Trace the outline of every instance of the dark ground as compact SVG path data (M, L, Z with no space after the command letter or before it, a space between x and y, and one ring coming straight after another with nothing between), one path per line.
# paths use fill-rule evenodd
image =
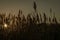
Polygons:
M60 24L51 24L49 25L45 24L41 23L43 24L33 25L28 26L25 28L26 31L22 31L20 30L19 32L15 31L12 31L8 33L3 31L4 30L0 30L0 40L60 40ZM27 29L28 30L26 30L26 29ZM24 30L24 29L23 29L23 30Z

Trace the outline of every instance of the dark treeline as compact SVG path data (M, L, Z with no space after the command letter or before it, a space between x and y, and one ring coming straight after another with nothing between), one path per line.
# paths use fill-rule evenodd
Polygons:
M13 17L10 13L7 17L6 14L0 14L0 40L60 40L60 31L59 33L60 29L60 25L57 20L55 16L55 14L54 12L53 19L50 18L52 17L48 17L48 19L45 13L43 13L43 19L41 15L42 14L37 13L37 12L36 8L37 10L36 4L34 1L34 7L33 5L34 11L35 12L33 16L30 14L26 15L28 16L26 18L24 14L23 16L22 10L19 10L18 15L17 16L13 15ZM52 13L52 9L50 7L50 13ZM46 22L49 21L48 23ZM36 14L36 15L35 16L35 14Z

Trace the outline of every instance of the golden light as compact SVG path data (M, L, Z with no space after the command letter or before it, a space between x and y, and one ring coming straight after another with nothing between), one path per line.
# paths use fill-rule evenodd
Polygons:
M7 28L7 24L5 22L4 27Z

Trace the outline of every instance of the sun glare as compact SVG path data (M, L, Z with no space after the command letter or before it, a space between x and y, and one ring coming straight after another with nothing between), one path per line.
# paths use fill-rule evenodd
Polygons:
M5 22L4 27L7 28L7 24Z

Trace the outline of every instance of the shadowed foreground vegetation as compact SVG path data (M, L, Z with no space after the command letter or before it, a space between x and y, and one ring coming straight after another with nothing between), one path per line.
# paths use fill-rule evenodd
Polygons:
M8 16L6 17L6 14L0 14L0 40L60 40L60 24L58 22L57 19L56 20L55 13L54 12L53 19L51 19L51 17L49 17L47 18L47 17L45 13L43 13L43 18L42 18L41 14L38 14L36 10L36 3L34 2L34 10L35 10L34 16L33 16L29 14L27 15L27 17L25 17L24 15L22 15L22 11L20 9L19 12L17 16L14 15L13 16L9 14ZM50 9L50 14L53 11ZM47 23L47 21L50 21ZM37 14L35 15L35 14ZM42 19L43 19L43 20Z

